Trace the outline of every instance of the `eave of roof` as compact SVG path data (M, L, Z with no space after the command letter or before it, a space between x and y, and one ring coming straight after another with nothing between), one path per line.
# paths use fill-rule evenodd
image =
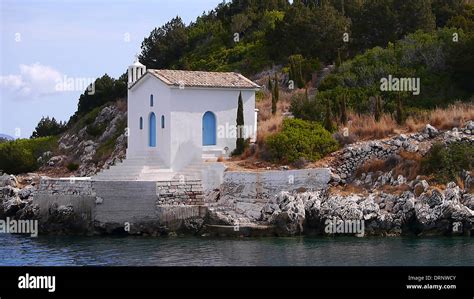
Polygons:
M213 72L191 71L163 70L149 69L148 71L129 87L131 89L147 75L149 74L171 87L179 88L183 86L189 88L205 88L238 89L244 89L257 90L261 88L260 86L239 73L231 72ZM204 76L209 75L205 83L188 82L184 81L190 78L185 77L182 81L176 82L176 78L169 78L174 76L167 75L167 73L175 75L180 73L185 76ZM239 80L239 85L235 84L236 80L228 84L225 79L220 82L216 81L212 82L212 79L217 80L222 79L218 76L225 76Z

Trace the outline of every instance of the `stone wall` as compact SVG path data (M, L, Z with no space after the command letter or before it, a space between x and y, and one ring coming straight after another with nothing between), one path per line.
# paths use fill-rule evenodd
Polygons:
M156 182L156 190L158 197L157 201L157 205L203 205L203 189L202 184L200 180L188 180L184 181L176 181L160 182Z
M63 179L41 178L38 189L38 193L45 194L75 195L94 196L95 192L92 186L92 181L90 180L73 178L67 179Z
M389 156L400 153L400 151L415 152L423 155L429 150L434 142L441 142L446 144L454 142L466 142L474 145L474 121L469 121L464 128L459 129L455 128L442 133L432 126L427 124L422 132L407 134L402 134L388 139L382 140L359 142L345 147L341 153L334 153L338 155L331 166L333 174L332 179L333 183L345 183L349 181L359 166L371 159L375 159L386 160Z
M327 168L320 168L316 169L289 170L279 171L251 172L224 172L224 182L221 187L219 205L226 207L253 219L258 219L262 208L269 200L282 191L296 192L314 191L326 188L330 179L330 170Z
M141 181L97 181L73 178L69 179L60 179L42 178L35 195L35 203L39 209L38 215L46 231L92 231L97 228L107 231L112 231L117 228L124 227L127 222L134 233L144 231L154 227L166 227L169 223L174 228L178 228L184 220L189 218L204 217L203 212L199 209L203 204L203 188L200 180L173 181L165 182Z

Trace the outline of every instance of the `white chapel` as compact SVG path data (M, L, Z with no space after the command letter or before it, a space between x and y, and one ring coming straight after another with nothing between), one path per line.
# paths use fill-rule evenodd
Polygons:
M255 93L260 87L256 84L242 75L234 72L214 72L148 69L136 59L134 63L128 68L128 140L127 159L146 158L159 159L165 167L177 172L193 161L229 156L236 146L236 123L239 94L242 96L244 117L244 137L255 141L257 130L257 110L255 106Z

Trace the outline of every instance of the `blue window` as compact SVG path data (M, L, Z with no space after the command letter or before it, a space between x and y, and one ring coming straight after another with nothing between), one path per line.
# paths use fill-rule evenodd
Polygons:
M161 117L161 128L164 129L165 127L165 118L163 114Z
M202 126L202 135L203 145L216 145L216 118L214 113L209 111L208 111L203 115Z
M156 147L156 118L154 113L153 112L150 114L149 121L149 146L152 147Z
M153 94L151 94L150 97L150 107L153 107L154 105L154 100L153 102L154 98L153 100Z
M143 119L144 118L140 117L139 122L139 127L141 131L143 128Z

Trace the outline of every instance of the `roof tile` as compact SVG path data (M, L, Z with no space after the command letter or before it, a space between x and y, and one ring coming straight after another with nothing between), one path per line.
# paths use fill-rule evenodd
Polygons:
M172 70L165 70L149 69L148 71L168 85L179 86L183 85L190 87L202 87L225 88L249 88L253 89L261 87L260 86L238 73L232 72L214 72L194 71Z

